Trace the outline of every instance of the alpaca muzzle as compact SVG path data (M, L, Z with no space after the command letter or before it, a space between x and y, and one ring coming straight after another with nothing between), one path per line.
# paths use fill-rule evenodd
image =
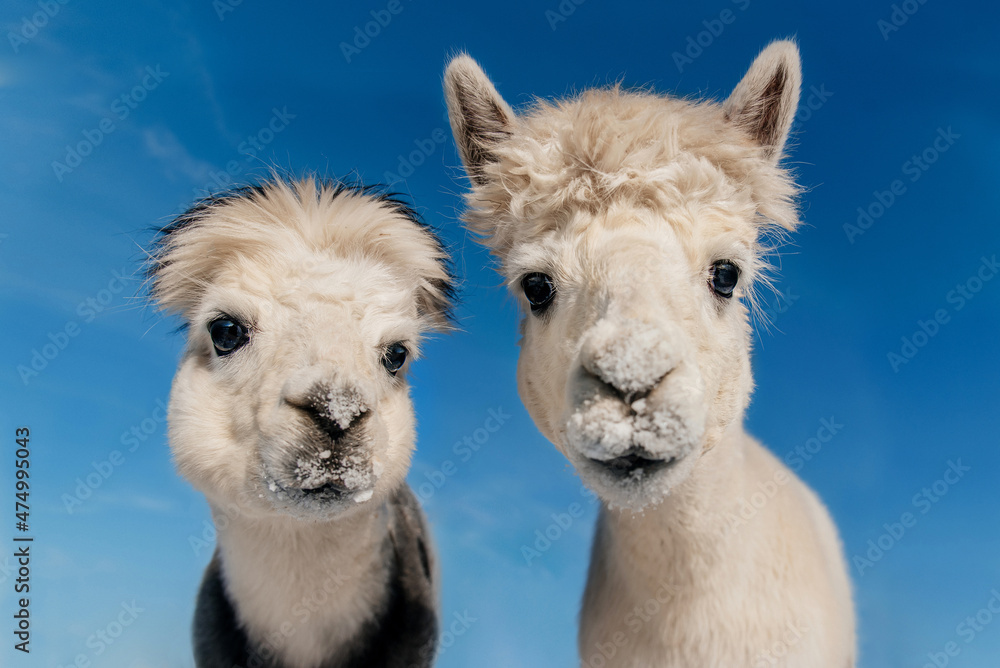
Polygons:
M570 376L568 388L569 405L564 424L564 434L568 455L580 472L598 491L618 500L619 505L638 506L646 494L642 489L657 491L682 474L673 472L687 467L681 465L696 450L705 433L704 387L696 367L683 361L684 345L670 328L635 320L605 318L594 325L583 338L577 370ZM627 502L621 496L625 488L629 489Z
M374 457L373 443L373 404L359 388L352 386L335 387L325 383L317 383L299 395L286 395L284 403L300 415L298 428L293 439L285 439L283 446L266 448L263 457L271 491L292 501L311 505L337 504L352 500L358 504L371 498L375 483L381 471Z

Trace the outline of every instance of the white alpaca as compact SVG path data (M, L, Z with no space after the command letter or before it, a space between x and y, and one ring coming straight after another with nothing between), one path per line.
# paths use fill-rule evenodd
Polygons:
M441 245L405 205L365 188L306 179L295 183L278 180L204 201L166 228L158 241L151 269L154 298L164 310L184 316L189 343L174 380L169 410L169 439L177 468L209 501L218 530L218 546L198 596L193 630L196 661L200 668L375 666L431 666L437 638L437 585L430 537L417 501L404 481L414 444L414 417L404 376L407 358L416 354L422 334L446 327L451 283Z
M452 128L472 184L465 220L501 260L501 271L527 311L517 375L520 394L534 421L602 500L581 618L579 648L584 666L731 668L764 666L847 668L854 665L855 641L850 585L835 528L820 500L773 455L744 432L741 420L751 392L749 304L765 267L765 235L797 227L796 185L779 163L798 101L801 76L798 49L791 41L770 44L723 105L611 88L592 90L559 102L539 101L523 114L514 114L473 59L461 54L449 63L444 79Z

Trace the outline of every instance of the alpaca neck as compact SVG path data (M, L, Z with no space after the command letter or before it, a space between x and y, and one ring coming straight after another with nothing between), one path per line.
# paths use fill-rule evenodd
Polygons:
M718 444L703 454L687 479L676 487L660 504L638 513L602 507L601 530L604 534L604 546L613 562L620 566L623 574L630 573L640 577L640 586L662 586L664 576L676 581L665 584L673 589L683 582L696 583L702 570L724 562L727 554L739 549L739 533L731 532L729 522L744 493L747 477L745 463L749 439L743 431L741 423L737 422L727 430Z
M324 522L309 522L283 516L260 518L235 517L223 522L217 514L218 543L225 585L239 619L252 642L274 651L290 666L313 666L328 658L330 648L347 645L364 623L376 613L384 598L390 570L385 567L388 545L387 508L376 505L372 510L358 508L347 517Z

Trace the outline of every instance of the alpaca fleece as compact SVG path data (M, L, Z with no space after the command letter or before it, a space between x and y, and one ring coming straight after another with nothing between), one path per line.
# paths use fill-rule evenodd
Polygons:
M406 205L367 187L307 178L296 181L278 178L203 201L165 228L154 249L150 270L153 297L166 312L179 314L186 322L187 346L173 383L168 416L170 446L178 471L207 497L217 527L218 544L198 595L193 631L196 663L201 668L262 665L274 668L392 667L431 666L436 651L438 606L436 562L426 521L405 480L415 442L414 415L405 378L408 364L388 366L388 350L407 350L408 360L416 356L424 334L448 328L452 283L442 245ZM220 344L212 329L227 332ZM322 605L313 605L318 592L325 594Z
M732 668L737 667L850 668L856 659L850 584L835 527L818 497L743 429L742 419L752 391L750 314L759 288L768 285L768 256L775 242L798 226L796 184L781 160L798 101L801 78L798 50L792 41L777 41L762 52L726 101L689 100L613 86L554 101L539 100L518 114L503 99L478 64L464 54L451 60L444 77L452 130L471 183L463 219L500 261L500 272L525 310L517 373L519 394L540 431L563 453L602 502L580 620L579 648L582 665L627 668ZM540 309L521 284L539 273L547 277L552 292ZM759 497L751 518L742 510Z

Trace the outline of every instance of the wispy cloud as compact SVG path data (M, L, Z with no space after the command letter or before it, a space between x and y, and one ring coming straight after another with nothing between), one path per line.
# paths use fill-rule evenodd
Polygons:
M235 146L241 139L237 134L231 131L226 121L223 107L219 99L213 77L207 65L201 42L191 28L191 19L182 15L180 11L172 7L164 7L171 20L171 27L179 42L184 42L184 52L190 79L199 81L207 105L207 109L213 119L218 132Z
M209 178L213 165L191 155L172 131L166 128L156 127L146 129L142 131L144 145L149 155L161 162L168 177L173 178L181 176L200 184L206 182Z

